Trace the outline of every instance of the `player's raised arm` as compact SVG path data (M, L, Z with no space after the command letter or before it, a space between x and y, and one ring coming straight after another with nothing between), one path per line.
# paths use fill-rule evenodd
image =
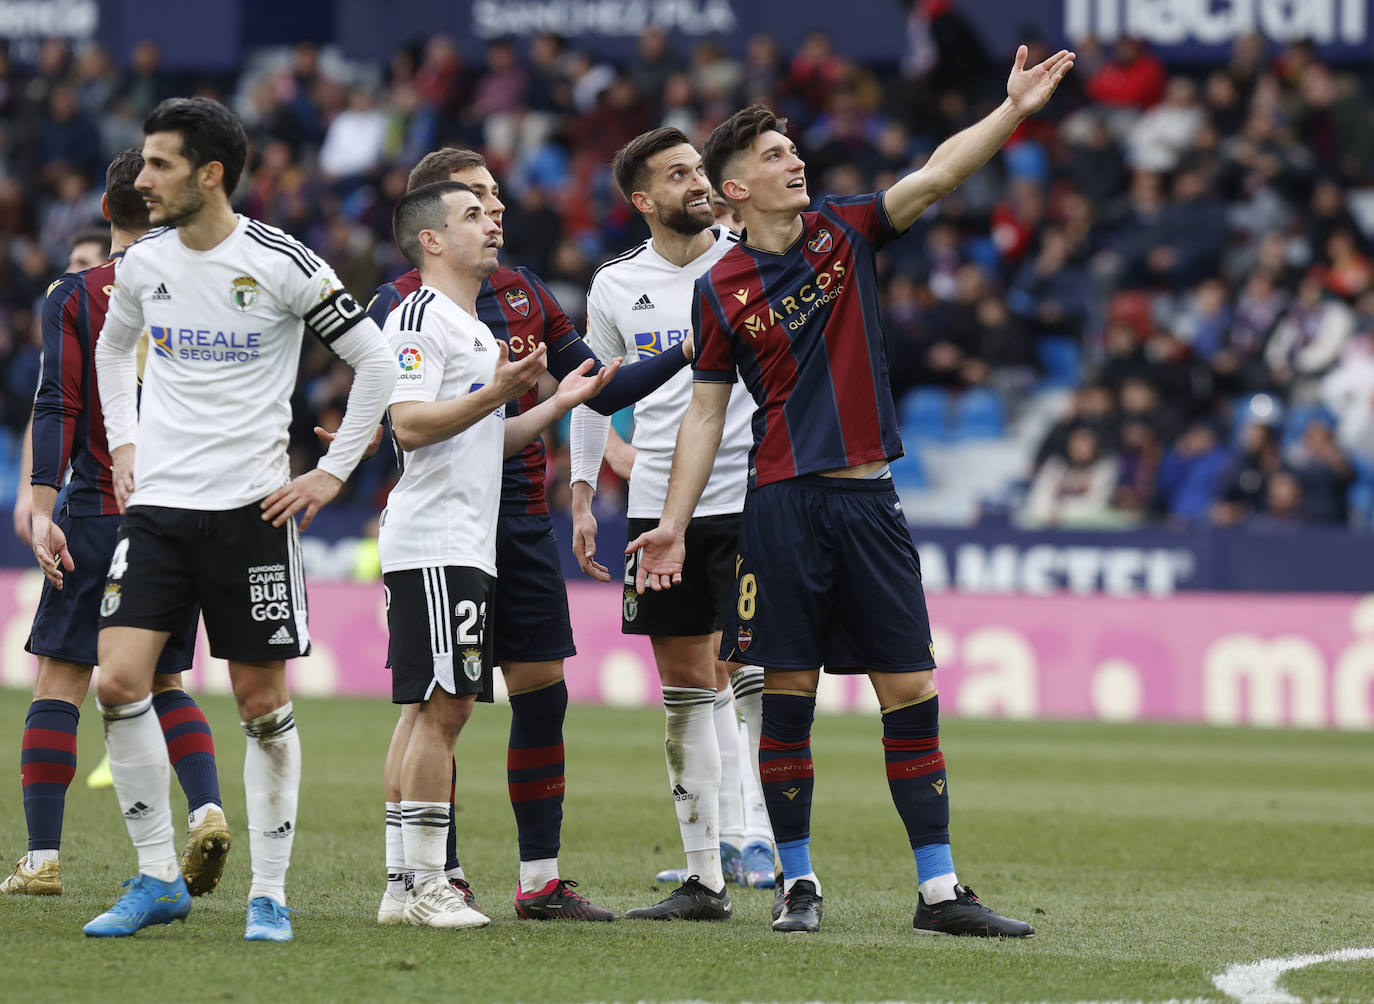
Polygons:
M1075 53L1063 49L1036 66L1026 68L1027 46L1020 45L1007 84L1007 99L987 117L942 142L923 167L895 183L884 195L884 209L897 232L905 231L930 205L956 188L997 152L1023 120L1044 106L1074 63Z
M620 368L621 360L618 356L609 364L593 372L594 360L586 359L574 370L562 378L555 393L531 410L506 419L504 448L506 457L519 453L534 437L569 411L598 394L612 381Z

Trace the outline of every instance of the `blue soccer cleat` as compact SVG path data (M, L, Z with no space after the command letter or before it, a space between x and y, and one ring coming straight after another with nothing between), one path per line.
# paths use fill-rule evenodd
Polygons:
M741 884L748 884L743 879L743 872L741 868L742 858L741 852L731 844L721 842L720 849L723 877L727 883L734 882ZM656 872L655 881L659 883L680 885L686 882L693 874L688 867L673 868Z
M244 940L254 941L290 942L293 938L293 932L290 918L291 910L279 904L269 897L261 896L251 899L247 909L247 919Z
M773 888L775 883L774 854L772 847L767 842L757 841L747 845L740 854L740 867L741 873L740 884L755 888Z
M85 935L93 937L128 937L145 927L155 924L169 924L174 920L184 920L191 910L191 896L184 880L179 874L171 882L164 882L141 873L123 883L126 891L109 910L90 921L83 929Z

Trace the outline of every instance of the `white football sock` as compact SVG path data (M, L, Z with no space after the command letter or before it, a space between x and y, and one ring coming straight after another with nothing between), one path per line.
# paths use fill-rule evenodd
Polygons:
M407 870L414 872L413 886L418 891L430 882L444 879L444 868L447 857L448 801L438 802L402 800L401 805L401 828Z
M206 803L195 810L188 813L188 829L193 829L202 823L209 810L214 809L224 812L222 807L215 803Z
M921 896L928 905L954 900L956 896L957 877L953 871L919 883L918 889Z
M285 906L285 881L296 831L298 798L301 773L301 748L291 701L276 710L241 724L247 738L244 762L244 781L252 877L249 899L266 896Z
M27 867L31 870L37 870L40 866L48 861L55 861L59 860L59 853L58 849L41 849L27 852Z
M386 809L385 841L385 865L387 876L387 892L397 899L404 899L406 895L405 880L406 866L401 824L401 803L388 801L385 805Z
M714 733L714 707L716 691L706 688L684 688L664 686L663 693L666 717L666 738L665 747L671 793L673 797L689 871L710 890L718 892L725 886L719 855L718 803L720 782L720 751Z
M551 858L520 862L520 888L523 893L536 893L558 878L558 858Z
M152 711L152 699L150 695L141 701L123 705L101 706L112 779L126 827L137 852L139 871L165 882L172 881L178 873L178 859L174 844L169 792L171 770L159 718Z
M760 782L759 767L759 742L761 733L762 709L763 669L753 666L744 666L732 674L731 683L740 716L739 739L742 751L741 756L751 769L742 773L744 823L746 843L763 842L773 846L774 839Z
M802 875L785 879L784 884L784 895L789 893L796 882L804 880L812 882L814 884L817 895L822 895L820 881L814 872Z
M744 846L745 822L741 783L741 765L737 736L738 724L731 693L728 689L718 692L713 706L713 723L720 753L721 769L719 795L720 840L739 849Z

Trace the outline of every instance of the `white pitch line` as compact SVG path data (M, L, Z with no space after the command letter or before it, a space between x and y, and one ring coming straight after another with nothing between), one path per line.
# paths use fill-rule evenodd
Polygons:
M1286 972L1328 962L1340 962L1374 959L1374 948L1351 948L1323 954L1303 955L1232 965L1224 972L1212 978L1214 985L1225 994L1243 1004L1302 1004L1302 999L1281 989L1278 985L1279 978Z

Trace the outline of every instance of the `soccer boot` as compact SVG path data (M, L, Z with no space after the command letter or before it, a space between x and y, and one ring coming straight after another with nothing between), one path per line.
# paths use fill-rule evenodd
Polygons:
M734 845L722 841L720 845L720 852L723 877L728 884L732 882L742 885L746 885L744 878L742 856L740 849Z
M123 883L126 890L111 908L85 925L83 933L92 937L125 937L154 924L169 924L174 920L184 920L191 910L190 895L183 878L178 874L171 882L164 882L141 873Z
M214 889L222 877L231 840L225 816L219 808L212 807L207 809L199 825L191 829L181 859L180 869L191 896L198 896L208 893Z
M403 923L403 915L407 899L394 897L389 891L384 891L377 913L377 924L384 926L399 925Z
M454 888L463 898L465 903L470 907L476 908L475 903L475 893L469 884L465 879L456 877L447 877L448 884Z
M774 853L770 844L757 840L747 845L741 852L740 871L741 876L738 881L743 885L754 888L774 888Z
M731 917L733 908L727 889L715 894L701 884L698 876L692 875L664 900L652 906L627 910L623 916L628 919L723 921Z
M912 924L918 934L941 934L984 937L1029 937L1034 935L1034 929L1030 924L1002 916L982 904L969 887L955 885L956 898L929 906L918 894L918 905Z
M523 893L517 884L515 907L516 916L521 919L551 920L612 921L617 920L617 915L611 911L595 905L574 891L577 882L555 878L535 893Z
M266 896L259 896L250 900L247 909L244 941L255 941L289 942L293 940L293 931L290 916L292 911Z
M774 874L774 894L771 912L772 919L776 921L781 915L785 909L784 876L780 871Z
M87 787L93 789L113 788L113 780L110 768L109 756L107 752L100 763L91 771L86 780Z
M818 893L814 884L808 880L798 880L783 897L783 912L772 921L772 930L783 932L816 932L820 930L822 913L822 897Z
M482 927L490 924L490 918L466 903L460 891L443 878L427 882L424 887L412 889L405 906L403 916L404 923L410 926L425 926L442 929L456 929Z
M55 859L43 862L36 868L31 868L27 853L16 865L12 873L0 883L0 894L25 895L62 895L62 885L59 862Z

